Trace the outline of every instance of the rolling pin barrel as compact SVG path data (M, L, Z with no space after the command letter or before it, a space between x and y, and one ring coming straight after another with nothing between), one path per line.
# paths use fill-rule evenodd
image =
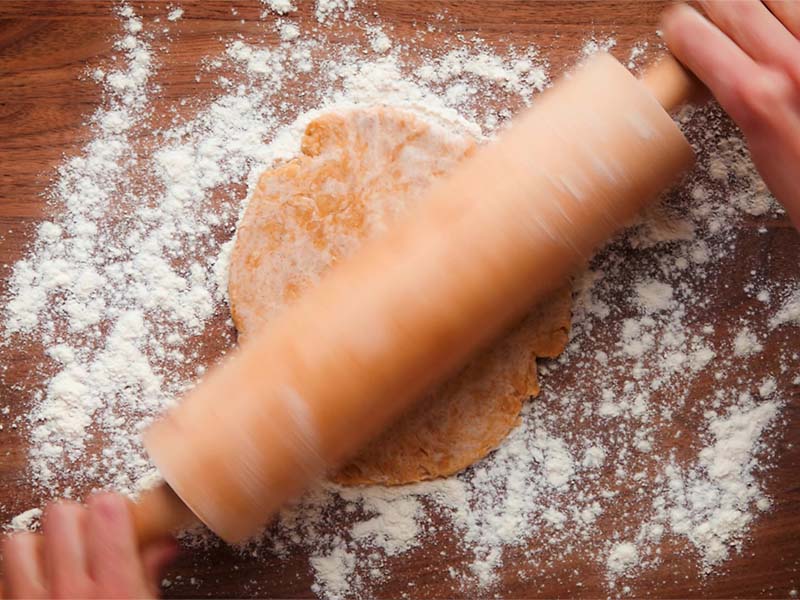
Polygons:
M336 267L315 287L239 348L179 405L145 434L145 446L176 496L165 487L145 496L138 511L140 532L151 536L182 524L190 515L176 498L180 497L203 522L227 541L240 541L259 531L286 501L300 494L310 482L348 459L431 387L458 369L465 361L525 315L530 306L558 285L692 162L691 148L661 104L668 108L690 96L693 85L676 63L663 63L642 84L610 56L601 53L545 93L497 141L482 148L446 181L435 186L422 206L405 221Z

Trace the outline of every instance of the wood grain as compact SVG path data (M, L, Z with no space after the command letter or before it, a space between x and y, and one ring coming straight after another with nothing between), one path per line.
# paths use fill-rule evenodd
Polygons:
M24 256L36 224L53 210L43 196L63 156L75 154L90 136L84 124L101 99L98 87L85 75L87 64L100 65L112 54L111 37L120 30L111 2L100 0L45 2L38 0L3 0L0 4L0 259L4 289L10 264ZM625 58L634 41L659 42L654 32L663 2L612 1L580 2L490 0L433 2L390 0L361 5L394 26L394 36L412 35L414 27L444 10L446 31L426 38L433 47L455 33L477 33L497 49L534 42L549 61L553 77L575 61L587 36L613 33L617 40L616 55ZM795 389L784 412L785 426L772 440L775 467L767 474L767 491L774 500L773 509L758 518L741 552L708 578L699 574L689 548L665 545L661 566L642 574L631 585L633 595L666 598L695 597L786 597L800 582L800 396ZM264 8L258 0L183 0L184 17L172 26L171 38L162 40L159 101L169 104L184 98L208 99L215 89L210 80L194 81L199 58L221 50L220 38L237 34L266 43L275 40L275 32L257 19ZM187 550L168 576L173 583L166 591L168 597L309 597L312 580L306 557L297 553L281 560L268 555L254 557L220 546ZM769 277L791 281L800 277L800 239L784 219L768 223L768 234L758 235L755 222L744 225L737 234L741 253L727 261L714 284L730 290L724 300L703 309L703 316L722 330L732 330L754 301L741 290L754 266L765 268ZM43 501L26 484L26 445L22 430L7 425L31 406L23 387L41 380L43 373L31 371L25 357L34 346L16 348L1 355L7 376L0 404L12 407L0 440L0 521ZM458 534L442 526L436 536L420 548L394 561L392 574L376 592L381 597L432 598L473 595L450 587L441 575L455 561L469 559L458 546ZM515 574L525 560L521 549L506 552L506 568L492 593L507 597L597 597L609 594L600 571L577 553L524 580ZM792 341L790 331L769 336L763 356L763 374L779 371L778 346ZM140 16L163 19L174 0L134 1ZM581 373L562 368L550 376L552 390L567 385ZM716 384L711 375L699 378L689 392L690 398L710 393ZM204 339L204 355L211 359L224 349ZM298 18L312 25L311 3L303 2ZM610 331L597 331L598 347L613 343ZM625 504L647 501L633 491L619 502ZM330 34L344 40L350 32L346 26ZM544 396L541 401L558 409L555 399ZM780 384L788 390L791 373ZM693 426L687 413L684 426Z

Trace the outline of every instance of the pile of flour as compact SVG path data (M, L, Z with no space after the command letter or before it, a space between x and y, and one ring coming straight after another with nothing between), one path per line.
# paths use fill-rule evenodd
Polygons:
M531 584L574 556L600 570L617 591L635 589L636 575L661 563L661 544L668 539L694 548L698 571L711 571L744 544L750 527L771 504L761 479L772 458L770 442L780 435L781 411L800 362L786 331L800 325L798 282L770 279L764 267L754 266L747 288L737 292L750 307L736 322L699 320L700 309L721 305L732 292L719 285L745 239L741 221L767 223L780 213L748 159L741 140L728 135L715 108L684 112L680 119L698 152L701 165L675 196L648 211L636 226L607 245L577 282L573 333L563 356L542 366L542 396L525 408L521 424L495 453L455 478L399 488L344 489L325 484L282 513L277 524L244 551L254 556L307 554L317 595L333 598L369 595L392 576L393 566L450 530L461 551L447 574L455 593L487 594L497 587L499 567L513 563L518 578ZM80 154L62 162L48 195L50 220L41 223L25 258L14 266L4 310L3 333L8 349L21 339L35 340L46 350L25 357L41 374L42 385L30 388L28 479L42 497L80 496L94 486L135 493L156 478L136 434L194 384L219 355L211 349L235 344L225 297L229 244L250 183L268 166L297 154L303 128L314 116L331 107L381 103L405 107L478 136L489 137L548 84L546 62L534 46L499 54L479 39L453 38L442 52L418 51L414 45L441 24L422 24L413 39L397 39L370 14L367 21L351 0L317 0L314 27L307 30L289 0L263 0L263 21L278 32L281 44L263 47L230 38L223 54L204 58L197 75L215 80L218 91L189 118L175 117L170 127L153 127L151 110L162 32L191 13L173 5L158 24L139 18L131 6L120 7L115 60L92 68L88 74L103 88L103 101L86 125L93 135ZM362 36L345 45L330 43L326 32L344 19L357 24ZM740 365L762 360L766 351L777 357L772 376L754 381ZM615 45L609 40L589 40L574 58ZM15 529L32 524L36 510L14 520ZM630 54L631 64L647 51L644 44ZM619 502L632 489L638 502Z

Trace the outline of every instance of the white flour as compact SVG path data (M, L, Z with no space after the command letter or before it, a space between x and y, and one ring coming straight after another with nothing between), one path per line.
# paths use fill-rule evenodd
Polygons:
M742 295L760 305L735 322L697 320L734 293L709 281L721 282L742 241L737 223L780 213L746 156L742 141L717 132L720 120L714 109L684 112L682 119L700 154L700 167L673 203L649 210L637 226L608 245L577 283L573 331L565 355L542 366L542 397L525 408L520 425L495 453L456 478L399 488L344 489L325 484L282 513L277 525L246 549L250 556L307 554L315 593L332 599L374 594L375 587L392 578L393 566L447 534L453 553L448 577L455 595L490 594L503 564L531 586L571 555L603 573L617 592L635 589L636 575L661 563L661 542L668 538L694 547L698 571L708 572L746 544L748 530L771 504L759 474L767 468L788 385L797 385L798 356L779 336L800 323L798 282L774 281L757 268ZM41 366L43 384L29 390L29 480L43 498L84 494L92 486L135 492L155 477L136 435L218 359L202 341L209 335L233 345L225 300L230 239L249 185L267 165L296 155L304 126L319 112L336 106L383 103L406 107L476 135L490 135L549 83L545 63L533 46L498 54L482 42L453 39L440 54L424 51L419 64L408 62L404 40L391 37L391 30L361 19L352 0L318 0L314 8L320 31L309 33L292 22L296 5L288 0L264 0L265 19L275 25L283 43L261 48L237 39L225 40L225 53L205 59L197 71L216 80L219 90L190 117L155 131L149 121L153 78L159 63L150 23L123 6L115 69L89 71L105 92L102 104L90 119L92 138L81 154L62 163L49 195L50 219L40 224L27 256L14 266L4 313L6 350L25 338L41 343L46 351L24 355ZM363 36L344 46L328 43L324 29L343 18L356 22ZM781 368L766 378L750 379L745 365L779 351ZM588 41L575 58L616 44L610 39ZM13 519L12 528L27 528L37 517L36 508ZM181 19L183 9L171 7L167 21ZM647 47L641 44L628 60L638 62ZM639 503L619 502L635 489Z
M177 21L184 15L184 11L181 7L176 7L168 13L167 17L168 21Z
M734 355L739 356L746 356L758 353L763 349L763 347L754 333L748 328L744 326L737 334L734 340Z
M351 12L355 5L355 0L316 0L315 14L317 19L320 23L324 23L329 20L338 13L342 13L345 19L349 19Z
M700 452L698 465L682 474L680 469L672 466L667 468L669 494L675 504L668 514L673 531L687 536L701 552L705 568L710 568L726 559L731 549L740 543L743 532L756 513L769 507L769 501L763 494L753 476L753 470L756 465L752 451L760 447L759 441L765 429L777 415L778 408L774 401L748 407L733 407L728 415L712 415L709 420L709 428L714 442Z
M285 15L297 10L292 0L262 0L262 3L266 5L270 10L280 15Z
M776 314L770 321L770 327L773 328L786 324L800 325L800 288L798 288L787 295L784 302Z
M355 553L347 551L345 545L341 543L328 553L315 555L310 558L310 564L315 574L317 581L311 588L318 595L333 598L344 598L348 596L353 587L358 586L359 581L353 579L357 559Z
M34 508L23 512L12 518L7 528L6 529L12 532L37 531L39 527L39 522L42 515L42 510L38 508Z
M607 561L608 570L610 574L615 575L623 572L635 566L639 560L638 551L636 545L630 542L622 542L615 545L609 554Z
M608 37L599 39L592 37L585 42L581 50L582 54L586 57L590 56L598 52L605 51L609 51L617 45L617 41L615 37Z

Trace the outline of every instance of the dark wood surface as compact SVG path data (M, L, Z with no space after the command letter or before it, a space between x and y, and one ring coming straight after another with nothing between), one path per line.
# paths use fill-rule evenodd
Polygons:
M84 123L99 101L98 87L83 76L88 61L96 62L112 54L111 40L120 23L112 14L113 3L101 0L0 0L0 259L3 283L12 264L24 255L38 221L49 213L42 196L63 156L76 153L90 134ZM446 8L448 16L439 42L456 32L478 32L491 44L501 48L514 43L536 42L550 63L552 76L574 62L587 35L615 34L617 55L625 59L632 44L645 39L657 44L654 32L663 2L528 2L505 0L426 2L411 0L390 0L372 4L386 24L392 24L397 37ZM659 567L638 577L631 593L659 597L786 597L800 582L800 399L796 391L784 413L783 434L773 440L775 468L766 476L768 492L774 500L774 508L757 519L742 552L709 577L701 577L687 548L664 548L666 559ZM309 597L311 579L306 556L247 558L220 545L209 549L187 551L171 571L168 596L246 596ZM171 27L174 32L160 71L161 101L168 102L191 97L207 97L214 91L210 81L194 81L198 58L221 50L220 37L238 33L274 41L274 33L257 19L264 7L256 0L182 0L185 16ZM374 591L381 596L443 597L460 594L438 576L455 560L465 558L457 548L457 534L442 529L436 539L394 561L393 575ZM601 572L575 554L535 579L535 584L514 578L515 561L509 556L508 575L493 592L506 597L607 596ZM771 223L769 235L758 237L744 229L746 255L737 257L726 274L732 283L745 281L751 264L767 259L776 276L798 279L798 236L784 220ZM0 435L0 521L5 522L20 511L38 505L40 500L25 483L26 443L19 430L6 426ZM31 403L13 384L26 381L25 354L12 353L2 358L9 370L0 405L10 404L13 413L3 420L7 425ZM132 3L143 17L165 16L173 0L138 0ZM720 324L734 324L745 303L732 301L726 306L709 307ZM301 19L313 19L309 3L301 1ZM763 360L764 374L775 371L774 356ZM691 393L702 394L715 384L708 380ZM335 35L347 36L346 27Z

